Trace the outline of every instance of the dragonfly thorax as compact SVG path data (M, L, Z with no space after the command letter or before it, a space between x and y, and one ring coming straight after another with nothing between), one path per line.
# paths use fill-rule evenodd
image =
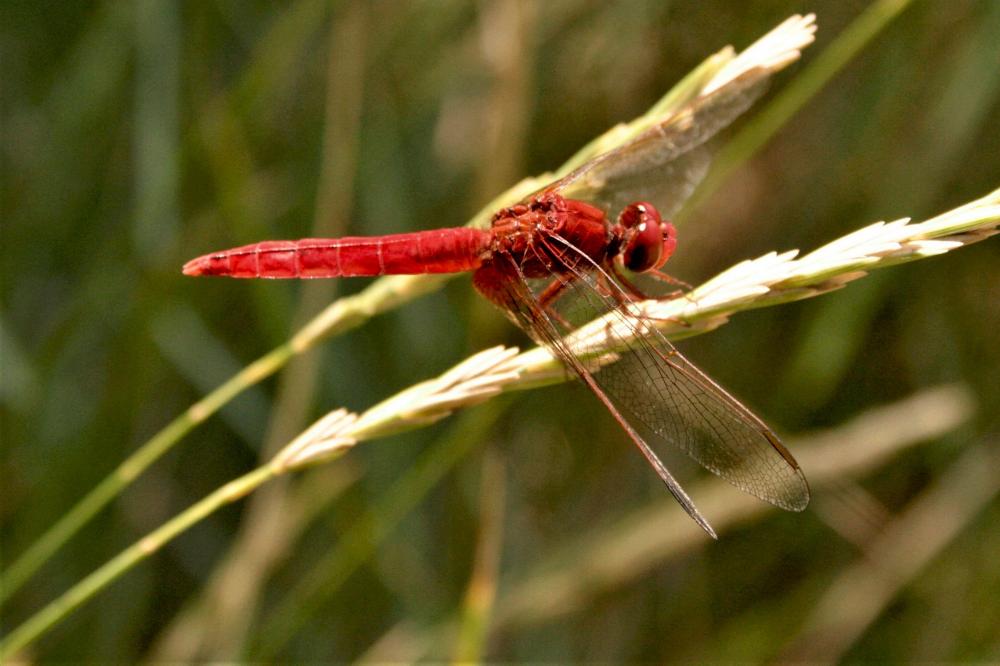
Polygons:
M586 270L605 261L612 238L611 226L602 210L581 201L566 199L554 193L544 193L530 199L527 203L501 210L493 217L491 229L493 233L492 253L506 257L515 264L524 277L535 278L567 273L580 269Z

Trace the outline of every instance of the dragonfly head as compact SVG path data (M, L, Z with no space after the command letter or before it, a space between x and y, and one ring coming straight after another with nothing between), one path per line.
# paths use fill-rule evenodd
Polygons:
M676 248L676 229L671 222L662 220L656 208L651 204L644 202L638 202L629 205L619 214L618 223L622 229L624 249L622 255L624 266L634 272L644 272L661 268Z

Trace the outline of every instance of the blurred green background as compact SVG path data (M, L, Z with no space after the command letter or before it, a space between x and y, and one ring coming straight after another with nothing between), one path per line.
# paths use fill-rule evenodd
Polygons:
M809 249L878 219L926 218L983 195L1000 185L1000 4L991 0L940 2L645 1L181 2L148 0L104 3L4 2L2 9L2 478L0 512L3 566L7 566L129 454L206 392L282 341L329 302L370 282L242 282L183 278L179 266L194 255L269 238L384 233L458 225L519 178L552 169L605 128L640 114L701 60L728 43L743 48L793 12L817 12L819 38L756 107L762 109L811 68L867 11L901 11L757 153L684 217L672 273L693 284L742 259L772 250ZM504 397L422 430L364 444L337 462L274 485L200 523L65 620L25 653L40 660L351 659L624 660L1000 660L1000 455L1000 246L995 239L937 258L887 269L825 297L740 315L724 328L681 345L686 354L784 433L815 489L805 514L786 514L718 488L681 459L670 461L722 536L713 544L684 518L612 420L580 386L564 385ZM527 346L525 337L459 279L331 340L236 399L188 436L74 538L0 609L4 634L127 545L229 480L333 407L362 410L494 343ZM852 473L823 472L854 458Z

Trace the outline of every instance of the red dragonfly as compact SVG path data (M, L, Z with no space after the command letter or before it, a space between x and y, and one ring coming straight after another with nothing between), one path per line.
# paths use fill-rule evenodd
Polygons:
M372 237L268 241L204 255L184 265L186 275L218 275L246 278L306 278L473 272L473 286L578 375L617 420L688 514L714 538L714 531L654 451L664 444L675 445L709 470L749 493L786 510L803 511L809 500L809 489L799 466L774 433L747 408L684 358L655 327L642 324L629 305L646 297L628 275L646 274L677 283L659 271L676 247L676 228L662 218L677 211L707 171L706 142L747 108L763 90L768 72L758 68L741 75L620 147L600 155L516 205L496 212L488 230L463 227ZM607 327L617 361L595 370L585 350L574 349L566 337L574 327L603 315L615 322ZM613 223L606 212L619 212Z

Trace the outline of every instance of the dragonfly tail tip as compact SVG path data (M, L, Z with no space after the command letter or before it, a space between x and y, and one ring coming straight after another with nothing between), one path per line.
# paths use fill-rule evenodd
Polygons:
M199 276L207 274L208 262L205 257L199 257L185 263L182 269L183 274L189 276Z

